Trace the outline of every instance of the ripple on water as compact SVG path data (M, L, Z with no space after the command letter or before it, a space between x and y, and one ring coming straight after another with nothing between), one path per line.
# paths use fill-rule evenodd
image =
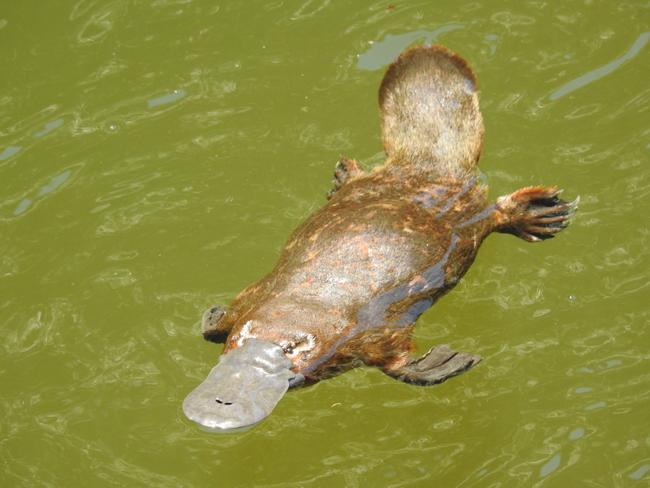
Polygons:
M320 12L328 7L331 1L332 0L307 0L291 15L290 19L295 21L296 20L301 20L313 17Z
M593 411L600 410L606 407L607 407L607 402L603 401L598 401L585 406L584 409L586 411Z
M171 104L176 102L184 98L187 94L185 90L181 89L176 89L171 92L148 100L147 104L149 108L154 108L159 106Z
M102 204L124 199L129 196L140 192L147 188L147 184L167 175L155 171L145 176L136 177L135 175L129 180L120 181L108 187L108 191L104 192L95 198L95 202Z
M80 315L77 309L69 299L59 298L13 314L0 324L0 329L4 338L2 344L5 356L12 356L29 352L31 353L47 348L61 346L60 337L66 331L77 329L80 325Z
M104 79L120 73L128 68L128 64L121 60L113 58L107 61L84 79L79 82L79 86L87 86L94 87L99 82Z
M418 30L396 35L387 35L379 41L373 42L368 50L358 56L357 64L357 68L363 70L378 70L383 68L395 60L398 55L408 46L417 40L423 40L429 43L437 42L439 38L442 34L463 28L463 24L451 23L440 27L432 31L424 30Z
M626 369L634 367L643 360L643 356L631 352L627 354L615 354L607 358L596 358L578 367L570 368L567 373L568 376L574 376L578 374L597 374L601 375L622 369Z
M8 159L18 153L23 148L20 146L8 146L1 152L0 153L0 161L2 161Z
M42 201L47 196L58 190L69 180L71 175L76 171L76 168L70 166L70 168L51 177L48 182L42 185L37 189L30 190L30 196L25 196L17 205L13 211L13 216L17 217L28 211L33 205Z
M649 471L650 473L650 463L640 465L637 469L632 472L628 474L628 478L635 480L640 480L644 478Z
M46 135L56 130L64 125L65 118L60 116L61 107L56 104L51 104L32 114L24 116L12 123L7 123L3 128L3 132L8 135L12 135L15 139L15 144L0 152L0 160L7 159L26 147L28 148Z
M132 285L138 281L131 270L126 268L110 268L103 271L93 279L96 283L107 284L110 288L114 289L127 287Z
M81 45L85 45L95 43L102 39L113 29L115 22L121 20L124 16L127 6L126 0L120 0L107 3L93 3L81 1L74 6L69 18L75 22L78 20L83 22L76 35L77 42Z
M604 104L598 103L590 103L576 108L571 111L564 116L564 118L570 120L574 120L582 118L591 116L599 112L604 108Z
M150 83L142 78L142 83L134 83L126 90L120 91L120 99L106 100L98 108L82 105L74 111L71 131L74 136L83 136L100 131L109 134L117 134L123 129L137 125L145 121L154 119L174 110L184 103L205 97L203 80L190 79L183 87L176 88L166 93L154 95L149 90ZM79 84L86 87L86 90L91 90L101 82L108 83L104 78L114 77L129 66L120 61L112 60L86 77ZM141 76L146 79L151 73ZM224 92L219 94L224 97Z
M561 461L561 453L557 453L550 458L540 469L539 473L540 477L544 478L552 473L557 470L560 465Z
M568 437L570 441L574 441L579 439L583 437L585 433L585 429L581 427L578 427L570 432Z
M514 13L510 11L502 11L496 13L491 16L491 20L496 23L501 25L509 30L516 26L528 26L533 25L537 20L533 17L521 14Z
M15 257L7 254L0 254L0 278L7 277L14 275L18 272L19 266ZM5 253L8 251L4 250L2 251Z
M650 32L641 33L632 45L623 55L608 63L566 83L551 93L548 98L552 101L556 100L597 80L610 74L626 62L634 58L643 49L650 39Z
M172 209L185 207L188 202L184 199L175 201L171 198L158 198L153 194L148 194L134 203L122 206L113 210L106 208L102 208L103 222L96 229L96 235L106 235L124 231L139 224L146 219L156 216L163 217L164 212Z
M574 391L579 394L588 393L593 391L593 388L589 387L576 387Z
M36 138L41 138L52 132L60 127L64 124L64 118L59 118L46 123L42 129L34 133L33 136Z

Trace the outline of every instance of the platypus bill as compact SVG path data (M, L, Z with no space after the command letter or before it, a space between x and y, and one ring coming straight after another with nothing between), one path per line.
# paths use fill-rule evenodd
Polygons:
M480 362L479 356L455 351L446 345L435 346L420 358L412 357L412 331L417 318L458 282L472 263L483 240L492 232L510 233L532 243L548 239L566 227L577 206L577 199L569 204L559 198L560 189L552 187L526 187L489 203L477 167L483 142L484 126L479 108L476 81L472 70L461 57L442 46L417 46L406 50L387 70L378 93L386 163L370 172L364 172L354 160L340 160L335 171L334 187L326 204L299 226L287 242L273 271L241 292L227 310L216 305L203 315L203 335L208 340L226 343L219 361L202 384L189 394L182 405L186 416L206 429L222 432L249 427L267 416L290 387L313 383L361 365L375 366L393 378L416 385L435 385L463 372Z

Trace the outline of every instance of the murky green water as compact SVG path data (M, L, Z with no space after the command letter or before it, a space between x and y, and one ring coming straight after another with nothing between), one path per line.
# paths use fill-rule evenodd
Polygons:
M5 486L281 486L622 487L649 486L650 467L648 255L650 59L648 2L442 2L345 2L324 0L259 2L79 0L6 2L0 8L0 349L0 485ZM416 335L420 351L442 341L484 357L473 371L433 389L404 385L370 369L360 369L286 396L269 419L246 433L218 436L201 432L181 415L181 401L212 367L221 348L200 339L198 319L208 305L231 300L240 289L269 270L289 232L324 200L335 161L342 152L370 166L381 161L375 93L384 67L404 46L419 40L442 42L469 58L479 77L488 136L482 163L494 196L531 184L557 184L583 199L575 224L555 240L535 246L502 234L490 237L464 281L420 320Z

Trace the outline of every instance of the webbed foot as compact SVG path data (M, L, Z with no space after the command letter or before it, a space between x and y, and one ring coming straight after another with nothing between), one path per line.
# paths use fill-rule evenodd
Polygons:
M453 351L448 345L440 345L432 348L421 358L414 360L403 366L395 369L384 369L384 372L394 378L412 384L424 386L429 386L441 383L452 377L460 374L482 361L480 357L466 353Z
M510 233L530 242L536 242L554 237L555 234L567 227L577 208L579 202L579 198L570 203L559 198L560 190L554 187L526 187L508 195L498 198L496 206L498 223L497 231L505 233Z
M204 312L201 323L203 336L206 340L214 342L224 342L231 329L231 324L228 324L226 320L223 320L227 312L227 308L217 305L215 305Z
M356 160L343 157L341 157L337 163L335 168L333 182L334 186L335 187L328 192L327 197L329 199L348 181L356 177L363 175L364 171L359 166Z

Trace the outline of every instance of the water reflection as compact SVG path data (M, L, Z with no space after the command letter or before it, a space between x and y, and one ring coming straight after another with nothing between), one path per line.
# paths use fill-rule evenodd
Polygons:
M561 454L557 453L546 463L541 467L539 472L539 476L543 478L554 472L560 466L561 460Z
M650 472L650 464L643 464L637 469L628 475L629 478L635 480L639 480L643 479L645 475L649 472Z
M64 118L60 118L46 123L43 129L36 132L32 135L36 138L41 138L60 127L64 124Z
M423 30L419 30L402 34L392 35L388 34L382 40L374 42L368 50L358 56L357 67L362 70L377 70L383 68L397 58L401 51L417 40L423 40L428 43L440 42L438 38L441 34L464 28L462 24L452 24L444 25L432 31Z
M22 149L21 146L8 146L1 152L0 153L0 161L6 160L7 159L16 154Z
M158 106L165 105L176 102L180 100L185 97L187 93L182 89L176 89L170 93L148 100L147 104L149 108L154 108Z
M633 58L643 49L650 39L650 32L645 32L639 35L639 36L628 50L623 55L608 63L564 84L549 95L549 99L553 101L562 97L613 72L626 62Z
M35 201L38 201L47 195L55 191L60 187L68 180L72 173L72 170L67 170L51 178L49 182L41 187L36 193L33 198L25 198L20 201L16 207L13 213L14 216L19 216L28 210Z
M568 435L569 440L575 441L583 437L585 433L585 429L581 427L579 427L570 432L569 437Z

